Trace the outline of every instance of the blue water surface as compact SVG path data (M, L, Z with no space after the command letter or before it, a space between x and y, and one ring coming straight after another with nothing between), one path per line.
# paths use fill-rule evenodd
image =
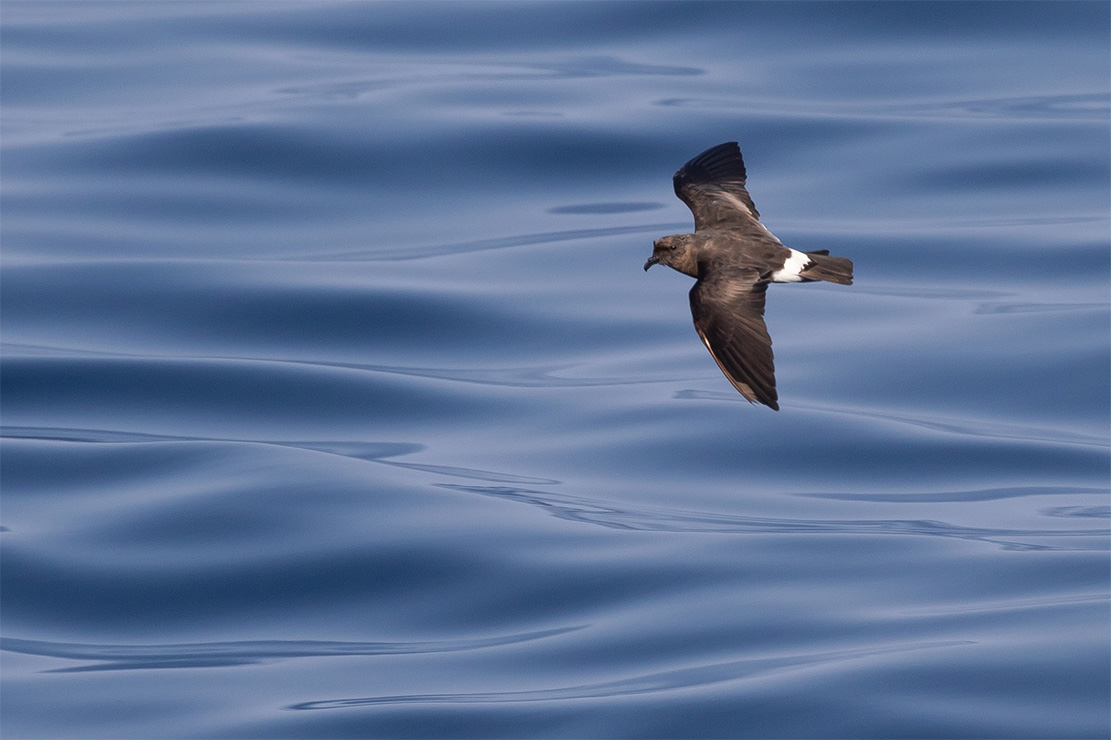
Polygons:
M1109 111L1111 8L1106 2L702 3L8 2L2 13L3 683L3 738L1107 738L1109 709ZM773 285L767 299L782 411L747 404L727 383L691 328L685 275L641 268L656 236L690 230L691 215L671 191L671 173L703 148L739 140L763 222L789 246L852 257L856 284Z

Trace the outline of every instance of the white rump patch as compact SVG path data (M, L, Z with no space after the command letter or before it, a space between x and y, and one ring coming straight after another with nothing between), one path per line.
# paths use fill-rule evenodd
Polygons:
M770 278L775 282L798 282L803 280L801 273L811 262L810 256L793 249L790 249L790 255L782 268L772 273Z

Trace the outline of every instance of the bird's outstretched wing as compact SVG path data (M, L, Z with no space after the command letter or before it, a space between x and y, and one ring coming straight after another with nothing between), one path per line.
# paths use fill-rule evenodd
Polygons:
M737 142L727 142L706 150L685 164L673 177L675 193L691 210L694 216L696 230L721 227L759 220L759 215L745 187L746 171L742 156Z
M763 318L767 283L759 281L758 270L736 270L730 275L697 282L690 292L691 310L696 330L721 370L741 394L751 402L758 402L778 411L772 344Z

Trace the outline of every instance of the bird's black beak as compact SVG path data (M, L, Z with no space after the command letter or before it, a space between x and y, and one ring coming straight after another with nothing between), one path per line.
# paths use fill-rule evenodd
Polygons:
M644 270L646 271L654 265L659 263L659 257L653 256L646 261L644 265Z

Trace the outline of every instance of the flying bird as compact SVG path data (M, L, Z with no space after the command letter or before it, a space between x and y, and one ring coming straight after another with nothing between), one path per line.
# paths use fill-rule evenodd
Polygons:
M769 283L826 281L844 285L852 285L853 263L847 258L830 256L828 250L801 252L783 245L762 223L746 187L746 168L737 142L729 142L710 148L686 163L672 178L676 195L693 211L695 233L664 236L654 242L653 254L644 265L645 270L660 263L697 279L689 295L695 329L725 376L747 400L779 410L771 338L764 323L765 293Z

